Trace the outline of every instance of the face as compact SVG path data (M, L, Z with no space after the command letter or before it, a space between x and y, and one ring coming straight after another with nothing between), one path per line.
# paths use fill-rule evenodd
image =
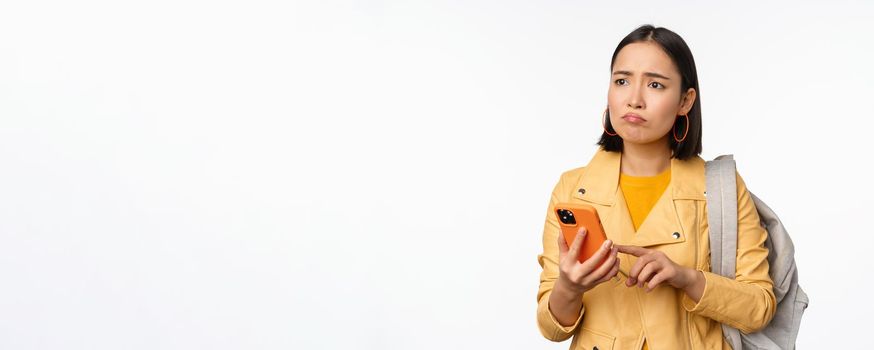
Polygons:
M695 95L694 89L690 88L681 95L681 76L671 59L657 44L650 42L639 42L627 45L620 50L613 65L608 93L608 105L611 124L625 143L647 144L664 142L667 146L677 116L685 115L692 107ZM638 116L625 116L630 113Z

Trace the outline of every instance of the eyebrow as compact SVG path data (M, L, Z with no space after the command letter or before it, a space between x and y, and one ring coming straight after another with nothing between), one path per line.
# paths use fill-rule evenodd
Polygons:
M658 73L652 72L644 72L643 75L646 76L659 78L667 80L671 79L667 77ZM612 74L615 75L623 74L626 75L633 75L632 72L628 71L620 70L621 71L616 71Z

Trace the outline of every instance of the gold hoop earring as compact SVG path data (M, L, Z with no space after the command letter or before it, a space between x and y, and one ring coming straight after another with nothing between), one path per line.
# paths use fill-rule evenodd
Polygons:
M619 134L617 133L611 133L607 130L606 125L606 119L607 119L606 115L609 109L610 108L605 108L605 110L603 114L602 115L602 126L604 130L605 133L610 136L615 136Z
M684 115L686 119L686 125L684 133L682 139L678 138L676 129L677 123L675 123L673 128L672 129L673 136L676 142L679 143L684 141L687 136L689 129L689 121L688 114Z

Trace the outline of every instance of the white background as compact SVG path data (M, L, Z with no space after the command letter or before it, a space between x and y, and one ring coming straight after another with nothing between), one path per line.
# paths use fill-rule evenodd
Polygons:
M800 349L870 346L872 241L870 172L874 81L870 2L784 3L620 2L599 6L572 1L308 1L172 1L138 2L101 1L3 1L0 5L0 349L566 349L569 343L549 343L537 331L535 315L542 231L550 192L562 171L584 165L595 151L609 80L609 59L620 40L639 25L649 23L674 30L688 42L697 62L704 122L704 159L733 152L749 188L776 209L795 240L802 284L811 298L797 343Z

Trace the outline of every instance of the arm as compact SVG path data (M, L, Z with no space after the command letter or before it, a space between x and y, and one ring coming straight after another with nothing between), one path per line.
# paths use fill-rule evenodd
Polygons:
M755 332L765 327L773 317L776 310L776 300L773 290L773 284L769 276L768 251L764 244L768 233L760 224L760 220L753 201L740 175L736 173L738 202L738 234L736 268L736 279L731 279L706 271L694 271L695 281L687 289L682 301L684 307L687 311L701 315L729 325L745 333Z
M556 285L559 275L559 247L557 243L559 232L558 221L552 213L558 201L557 194L564 188L563 183L560 179L552 193L547 211L543 234L543 253L538 255L538 262L543 269L540 275L540 283L537 295L538 304L537 309L537 318L538 328L544 337L552 341L563 341L571 337L581 321L585 309L582 303L582 295L566 291L560 284Z

